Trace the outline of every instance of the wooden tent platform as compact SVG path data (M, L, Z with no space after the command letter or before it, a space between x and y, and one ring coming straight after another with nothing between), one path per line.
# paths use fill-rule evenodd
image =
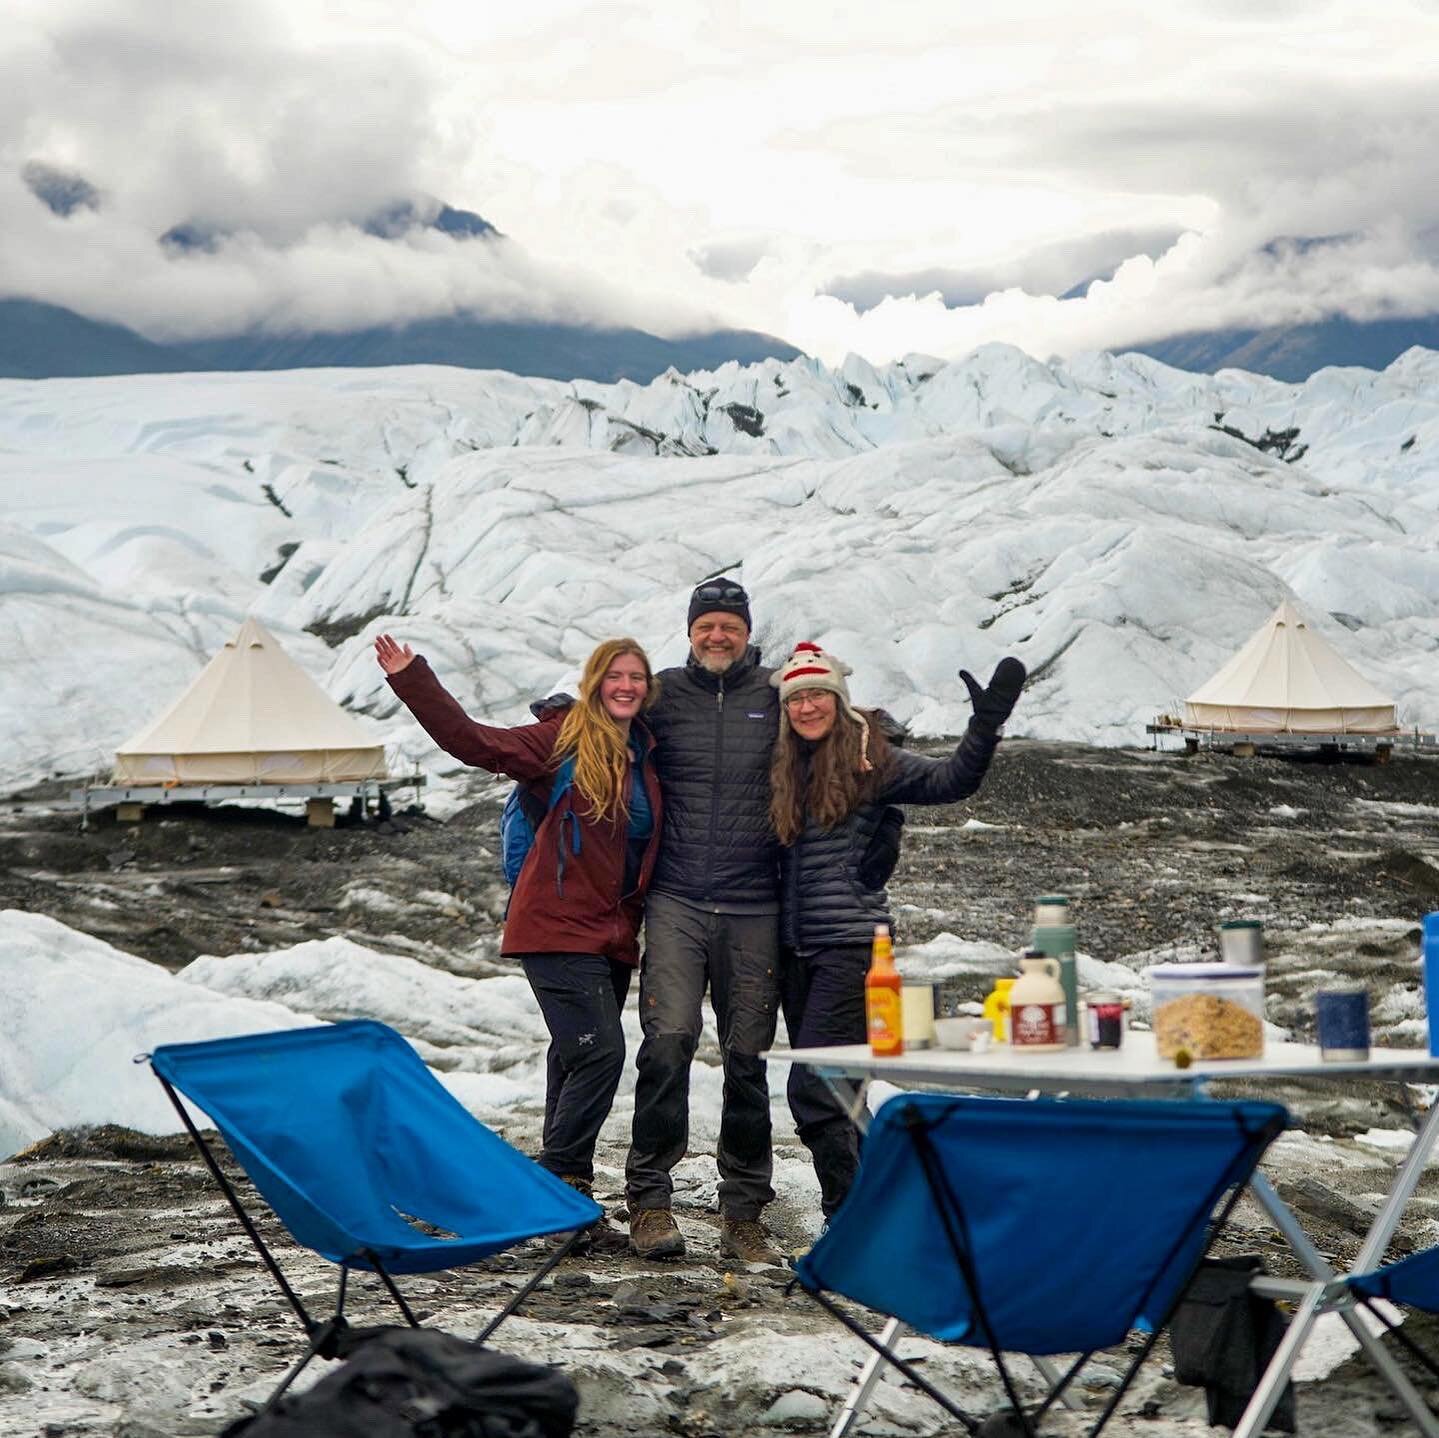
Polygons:
M417 774L404 777L328 783L246 784L95 785L72 791L69 800L82 811L81 829L87 828L89 812L114 806L119 822L141 822L147 807L191 803L214 806L239 800L305 800L307 822L314 827L334 827L334 806L336 799L358 800L367 807L372 801L388 812L390 790L413 788L417 804L425 776Z
M1202 749L1223 749L1242 757L1254 756L1259 750L1313 750L1372 754L1378 763L1387 763L1396 748L1439 753L1439 736L1415 730L1386 733L1361 733L1338 731L1242 731L1195 727L1162 717L1145 726L1153 749L1162 749L1161 738L1168 737L1181 740L1187 753L1195 753Z

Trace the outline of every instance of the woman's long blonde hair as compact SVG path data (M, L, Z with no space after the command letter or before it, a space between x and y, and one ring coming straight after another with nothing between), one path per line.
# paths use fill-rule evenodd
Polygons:
M643 663L648 687L641 711L646 712L658 698L659 687L644 649L635 640L625 637L603 641L588 657L580 680L578 701L568 710L557 737L551 761L555 768L572 753L575 757L574 784L587 800L594 817L615 818L626 814L625 781L629 759L626 742L617 724L602 706L601 683L614 662L623 655L633 655Z

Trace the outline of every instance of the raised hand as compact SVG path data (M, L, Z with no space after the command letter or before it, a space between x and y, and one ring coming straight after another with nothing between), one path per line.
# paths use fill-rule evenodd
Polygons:
M410 664L414 657L414 653L409 643L401 646L389 634L380 634L375 641L376 660L387 675L392 675L400 672Z
M1016 658L1006 657L999 662L987 686L982 688L967 670L959 670L959 676L968 689L974 710L974 722L992 732L997 732L1011 714L1026 680L1027 672L1024 665Z

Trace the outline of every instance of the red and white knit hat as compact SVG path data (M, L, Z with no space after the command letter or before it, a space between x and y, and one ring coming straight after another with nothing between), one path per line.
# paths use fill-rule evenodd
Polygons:
M793 652L780 668L773 673L770 683L779 689L782 703L801 690L810 689L824 690L836 694L846 710L852 708L845 676L853 672L850 667L835 657L825 653L819 645L806 640L795 645Z
M860 769L867 771L872 768L868 755L868 722L852 707L846 679L853 669L836 657L825 652L819 645L809 641L797 643L788 659L772 674L770 682L779 690L781 702L781 732L790 728L786 702L796 694L805 690L821 690L836 694L842 714L860 728Z

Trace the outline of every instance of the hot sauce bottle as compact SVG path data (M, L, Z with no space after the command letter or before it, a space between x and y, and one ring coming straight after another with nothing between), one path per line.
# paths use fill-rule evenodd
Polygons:
M877 924L874 931L871 965L867 974L865 990L867 1027L871 1051L875 1057L897 1056L903 1053L901 994L902 980L894 964L892 942L887 924Z

